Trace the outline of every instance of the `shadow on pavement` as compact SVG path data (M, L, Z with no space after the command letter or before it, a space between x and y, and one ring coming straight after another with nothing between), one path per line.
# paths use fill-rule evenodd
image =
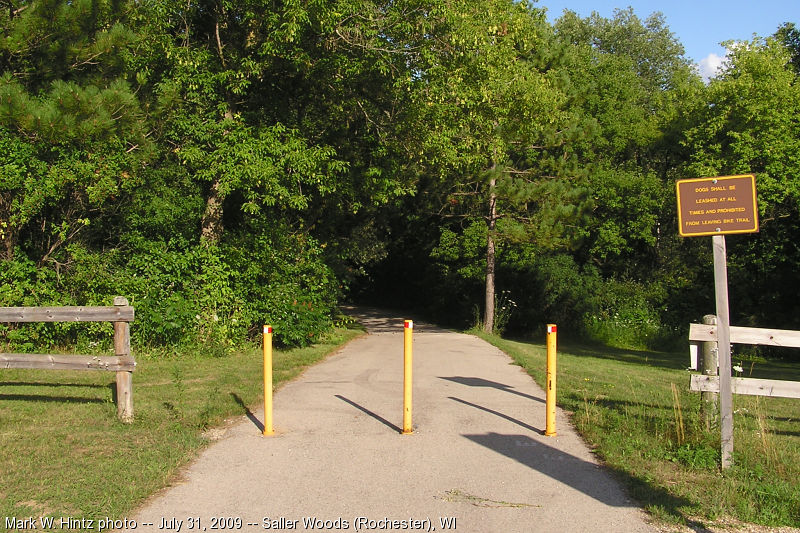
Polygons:
M504 384L488 380L482 378L472 377L455 376L447 377L439 376L440 379L446 380L472 387L484 387L493 388L511 393L542 403L546 403L544 399L520 392L516 390L512 387Z
M397 432L399 433L403 431L400 428L386 419L345 397L336 393L335 397L354 407L373 418Z
M492 414L516 424L535 433L544 434L542 430L538 429L510 416L486 407L472 403L462 399L450 396L449 399L475 408Z
M486 434L464 434L465 438L525 465L585 494L604 504L615 507L638 507L637 503L627 498L621 490L615 490L595 474L599 471L601 467L561 451L524 435L501 434L491 432ZM664 507L677 513L677 508L688 504L688 501L672 496L665 492L659 495L659 503ZM651 491L656 489L650 487Z

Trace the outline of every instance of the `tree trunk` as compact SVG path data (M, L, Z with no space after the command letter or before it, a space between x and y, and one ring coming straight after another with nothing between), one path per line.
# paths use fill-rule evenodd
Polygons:
M0 237L3 242L2 248L3 248L2 256L0 259L8 261L13 260L15 248L17 240L17 231L15 227L10 227L11 223L4 227L0 227ZM4 217L6 221L11 217Z
M220 182L217 178L212 185L207 199L206 206L201 222L201 241L207 244L214 244L219 242L221 238L223 230L223 224L222 220L223 210L222 199L219 192Z
M215 244L220 241L223 233L223 199L220 193L221 177L217 176L211 186L206 203L206 207L201 220L201 241L208 245ZM219 18L224 16L224 11L217 14L217 20L215 26L215 34L217 50L222 68L226 69L226 63L223 51L223 46L220 36L220 23ZM232 96L230 92L226 91L227 106L224 115L224 120L231 120L234 116L234 106Z
M490 334L494 328L495 294L495 253L494 232L497 218L496 205L496 195L494 191L496 180L492 178L489 185L490 191L487 240L487 254L485 292L485 308L484 331Z

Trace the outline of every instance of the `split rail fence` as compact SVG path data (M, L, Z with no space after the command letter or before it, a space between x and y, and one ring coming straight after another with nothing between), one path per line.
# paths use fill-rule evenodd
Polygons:
M117 415L123 422L130 422L133 418L133 405L132 374L136 366L130 347L130 330L129 323L134 320L134 309L125 297L114 297L114 306L82 307L0 307L0 323L73 322L112 322L114 326L114 356L0 353L0 368L38 369L51 370L99 370L116 372L116 393Z

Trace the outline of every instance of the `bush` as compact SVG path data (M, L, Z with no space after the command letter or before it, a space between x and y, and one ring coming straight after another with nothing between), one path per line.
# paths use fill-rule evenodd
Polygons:
M310 236L302 234L293 234L279 228L270 231L265 230L254 240L251 235L231 242L224 249L225 256L232 266L232 287L241 300L242 319L252 332L260 329L260 325L269 323L273 326L276 341L285 345L301 346L315 342L321 334L330 329L339 291L338 283L331 269L324 263L320 244Z
M167 242L138 239L124 255L119 247L109 252L91 252L78 245L70 246L60 269L37 265L20 252L15 260L0 261L0 306L110 305L116 295L126 296L136 310L136 319L131 325L133 343L151 346L200 346L204 351L221 355L234 346L259 336L262 324L271 323L274 327L276 343L300 347L314 342L331 327L339 287L332 273L322 260L321 246L310 237L276 229L234 238L217 246L192 243L178 237ZM0 325L0 339L8 348L23 351L38 351L54 345L77 345L83 349L110 345L111 327L108 323Z
M672 329L662 324L661 317L654 304L660 299L643 284L631 281L605 280L597 286L597 292L592 296L591 310L585 313L583 324L585 333L589 338L614 347L630 349L643 349L659 347L663 348L663 344L672 340L676 334Z

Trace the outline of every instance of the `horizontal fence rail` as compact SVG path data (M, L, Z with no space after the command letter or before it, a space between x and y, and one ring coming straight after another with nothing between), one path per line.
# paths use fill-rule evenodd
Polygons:
M73 370L99 370L116 372L116 397L118 417L126 423L133 420L132 373L136 367L135 359L131 355L129 322L134 320L134 309L124 297L114 297L114 306L73 307L0 307L0 323L75 322L112 322L114 327L114 356L103 356L56 354L32 354L0 353L0 369Z
M731 380L732 392L735 394L790 398L800 398L800 382L791 381L732 377ZM719 377L705 375L695 374L691 376L690 390L701 392L719 392Z
M779 347L791 347L800 348L800 331L788 330L755 328L730 326L730 335L731 343L738 344L765 345ZM713 325L695 324L690 324L689 340L697 342L717 342L717 326Z
M134 321L134 308L127 305L122 306L74 307L0 307L0 322L17 323L52 322L128 322Z
M730 326L730 340L732 344L738 344L761 345L779 347L800 348L800 331ZM733 394L793 398L800 398L800 381L773 380L735 377L730 379ZM718 341L717 326L708 324L690 324L689 339L691 344L696 346L702 343L711 343L714 347ZM693 374L690 379L690 390L700 392L719 392L719 377L715 375L699 375ZM695 359L696 348L692 348L692 358Z
M130 356L100 356L78 355L31 354L0 353L0 368L71 370L97 370L134 372L136 365L134 358Z

